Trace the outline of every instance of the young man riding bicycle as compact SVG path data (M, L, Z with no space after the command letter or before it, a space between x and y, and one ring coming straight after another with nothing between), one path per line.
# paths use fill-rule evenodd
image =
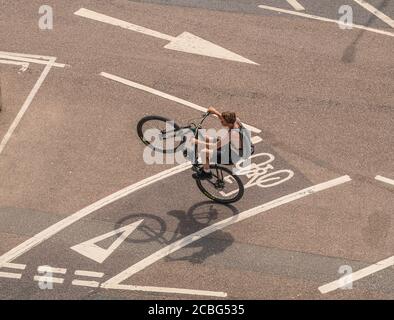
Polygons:
M199 153L203 162L203 167L197 173L193 174L193 178L203 180L212 178L212 173L210 169L210 164L212 163L232 165L243 159L247 159L254 151L254 147L251 142L250 133L242 124L234 112L219 112L213 107L209 107L208 112L217 116L219 119L224 130L222 130L215 136L206 135L203 140L197 139L193 139L192 142L204 148Z

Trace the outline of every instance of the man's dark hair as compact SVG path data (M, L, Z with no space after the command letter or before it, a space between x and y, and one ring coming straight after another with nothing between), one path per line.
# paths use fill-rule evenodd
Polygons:
M236 116L235 112L231 112L227 111L226 112L222 112L222 116L224 120L228 123L233 124L236 122Z

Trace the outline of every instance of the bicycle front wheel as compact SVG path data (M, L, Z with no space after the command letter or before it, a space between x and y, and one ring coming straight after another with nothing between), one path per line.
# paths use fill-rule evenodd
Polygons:
M164 153L172 153L176 151L181 144L185 142L185 137L181 137L177 136L177 132L179 132L180 128L178 125L167 118L159 116L148 116L141 119L138 123L137 128L137 132L139 137L143 143L151 148L156 151Z
M240 200L243 196L244 192L244 186L241 180L238 176L233 174L231 170L225 167L216 165L210 165L211 170L212 174L212 178L203 180L197 179L196 182L198 187L202 192L206 196L210 199L216 202L224 204L233 203Z

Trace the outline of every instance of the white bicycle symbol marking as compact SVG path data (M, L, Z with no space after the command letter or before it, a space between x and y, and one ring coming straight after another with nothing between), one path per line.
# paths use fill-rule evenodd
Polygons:
M264 161L260 162L259 164L253 163L246 167L244 167L245 160L240 161L235 165L235 169L238 175L245 175L249 180L244 186L245 189L255 186L258 186L262 188L269 188L283 183L289 180L294 176L294 171L286 169L278 170L268 173L270 170L274 170L274 168L271 164L275 159L274 155L267 153L260 153L250 157L248 160L249 161L259 157L263 157ZM226 183L232 183L232 177L228 175L225 179ZM236 190L228 193L220 192L224 196L228 196L238 191Z

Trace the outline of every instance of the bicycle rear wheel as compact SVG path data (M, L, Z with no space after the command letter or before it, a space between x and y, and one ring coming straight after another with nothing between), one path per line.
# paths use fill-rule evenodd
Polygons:
M181 129L176 123L172 122L172 125L170 119L164 117L158 116L148 116L141 119L138 123L137 128L137 132L139 137L143 143L151 148L156 151L164 153L172 153L176 151L182 143L183 144L186 140L186 138L177 136L177 132Z
M243 197L244 191L244 186L241 180L238 176L233 174L231 170L225 167L217 165L210 165L211 170L212 174L212 178L204 180L197 179L196 182L198 187L202 192L206 196L212 200L216 202L225 204L232 203L238 201Z

